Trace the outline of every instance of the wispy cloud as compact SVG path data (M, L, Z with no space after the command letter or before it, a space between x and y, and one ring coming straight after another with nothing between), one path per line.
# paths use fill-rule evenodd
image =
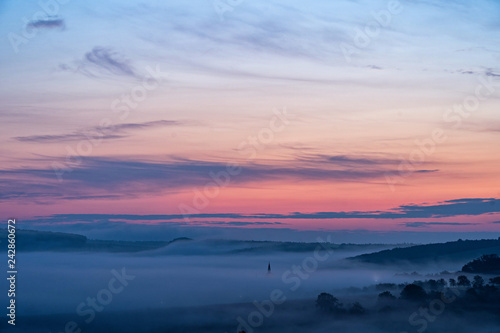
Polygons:
M98 127L89 128L85 130L53 135L37 135L14 137L13 139L17 141L24 142L49 143L57 143L62 142L86 140L89 138L93 138L105 140L108 139L118 139L130 136L130 132L134 130L138 130L147 128L169 126L175 126L185 124L185 122L168 120L156 120L158 121L153 121L141 123L130 123L118 124L106 129L106 133L102 133L102 128Z
M399 160L391 159L378 158L374 157L373 158L367 157L360 157L341 155L334 156L329 156L325 158L329 161L340 164L353 165L373 165L392 164L396 164L401 162Z
M126 76L139 79L143 77L134 68L128 59L126 59L117 52L109 48L97 46L85 54L82 59L75 61L74 64L62 64L58 67L62 70L67 71L77 72L93 78L116 76Z
M433 173L441 171L439 169L435 169L429 170L421 169L423 170L417 170L414 172L419 173Z
M28 136L14 137L14 140L22 142L50 143L55 143L73 141L78 141L87 139L89 137L96 137L93 133L89 132L85 133L76 132L72 133L63 134L55 135L36 135ZM103 135L97 136L101 139L117 139L125 137L125 135L116 135Z
M207 161L176 157L171 157L166 161L138 159L134 157L86 157L82 156L74 167L64 175L64 181L60 184L53 184L56 178L53 170L49 168L21 168L0 170L0 179L4 181L6 187L11 187L16 196L37 197L60 199L71 197L94 195L96 190L108 195L119 193L123 196L138 195L149 195L163 193L165 189L190 191L198 186L203 186L213 180L210 175L226 171L229 162L221 161ZM230 186L239 186L250 183L256 184L270 182L293 181L310 182L375 183L383 181L387 171L397 172L396 165L386 165L380 161L361 158L334 157L333 161L328 158L303 158L256 163L243 160L238 162L242 172L231 178ZM126 124L118 125L118 132L109 135L126 135L126 131L148 127L180 124L179 122L160 121L138 124ZM21 141L51 142L55 140L84 138L86 134L70 133L62 136L50 137L41 136L16 138ZM135 190L121 191L126 188ZM59 161L64 164L64 158Z
M233 226L239 226L260 225L265 225L269 226L276 225L285 225L288 223L276 222L261 222L251 221L253 222L247 221L233 221L227 222L215 221L211 221L207 222L199 222L202 224L212 225ZM185 224L190 225L191 225L191 221Z
M65 23L63 19L55 17L47 17L47 18L29 21L27 24L28 29L29 28L42 29L50 29L63 28L65 27Z
M500 199L486 198L473 198L469 199L462 199L450 200L438 203L434 205L403 205L387 211L352 211L344 212L340 211L332 212L325 212L305 213L297 212L286 214L250 214L228 213L215 213L193 214L189 216L194 219L212 219L217 218L236 219L357 219L361 218L372 219L429 218L450 217L463 215L476 216L491 213L496 213L500 212ZM109 221L115 220L128 221L165 221L183 219L184 215L178 214L150 215L116 214L57 214L45 217L41 216L33 221L57 223ZM475 223L443 222L405 222L406 227L424 227L427 225L475 225Z
M388 169L398 167L401 163L401 159L397 159L385 156L371 155L326 155L316 154L318 155L309 154L299 156L298 159L302 162L313 164L322 164L336 166L344 168L366 169L364 170L372 169L376 169L384 167ZM419 169L414 171L417 173L429 173L438 172L441 170L435 169ZM421 163L421 165L429 164L429 161L424 163Z
M210 172L215 174L226 171L227 163L181 159L175 159L163 163L159 162L97 157L81 157L81 163L65 175L64 181L60 184L53 184L55 177L53 169L9 169L0 171L0 177L4 179L5 187L12 187L10 194L19 193L23 196L43 197L48 198L52 195L60 200L66 194L73 196L79 194L85 196L96 190L104 191L110 194L118 192L127 197L131 193L158 193L166 189L191 189L197 186L202 186L211 181ZM312 181L318 180L325 181L369 181L375 178L383 177L383 170L334 170L318 167L302 167L291 164L276 166L260 164L242 164L242 172L231 180L231 186L252 182L275 181L287 179L298 179ZM120 191L126 188L130 189L137 186L137 191ZM25 183L20 183L21 178ZM42 188L40 184L46 184Z
M448 72L467 75L479 75L484 76L482 75L493 77L500 77L500 72L499 70L494 68L476 67L477 68L461 69L446 71Z
M157 192L162 189L194 188L212 181L211 173L225 172L228 163L187 159L183 158L173 158L164 162L141 160L136 158L100 157L81 157L79 165L65 175L65 182L57 185L58 198L63 187L71 188L72 194L77 187L85 196L92 189L102 190L110 193L133 185L138 186L145 192ZM322 162L315 164L310 161L293 160L281 161L270 164L241 162L242 172L231 179L231 185L239 185L251 182L263 182L288 180L342 182L371 182L383 178L387 169L386 166L353 168L349 166L340 166L333 163L329 164ZM56 178L52 169L24 168L14 169L0 170L0 176L20 179L38 179L33 185L50 182ZM142 128L142 126L124 124L121 128ZM146 126L163 124L154 122ZM26 191L30 192L29 185ZM41 138L30 138L34 140ZM19 185L16 192L20 190Z
M474 225L478 225L478 223L455 222L454 222L404 222L406 223L402 223L407 227L412 228L427 228L434 225L442 225L455 226Z
M498 70L496 70L492 68L488 68L485 73L485 75L492 77L500 77L500 71Z

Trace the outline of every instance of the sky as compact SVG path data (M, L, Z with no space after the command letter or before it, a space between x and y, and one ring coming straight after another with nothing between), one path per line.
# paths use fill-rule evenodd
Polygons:
M101 230L132 233L149 228L178 235L273 238L277 232L282 239L332 232L357 235L356 242L371 241L374 235L391 234L394 241L401 235L442 235L441 240L460 235L500 237L500 176L498 172L500 133L500 30L498 1L326 1L262 0L144 1L89 1L49 0L40 2L11 0L0 3L0 211L3 219L17 218L24 228L91 232Z

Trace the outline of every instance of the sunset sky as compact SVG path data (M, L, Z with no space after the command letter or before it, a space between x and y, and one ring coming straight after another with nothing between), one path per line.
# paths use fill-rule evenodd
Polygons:
M80 231L92 235L92 229L130 231L149 225L164 230L176 230L176 234L217 235L239 238L248 230L263 238L281 230L282 235L313 232L375 233L379 232L464 233L500 236L500 3L496 1L301 1L295 0L209 1L9 1L0 2L0 189L0 211L4 220L15 216L26 228Z

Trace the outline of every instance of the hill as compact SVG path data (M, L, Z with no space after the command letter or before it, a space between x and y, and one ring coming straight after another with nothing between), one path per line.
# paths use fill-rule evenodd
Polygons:
M43 251L55 251L64 252L71 251L94 252L136 252L152 250L160 248L177 241L177 239L172 241L121 241L99 240L92 240L82 235L66 233L17 229L16 232L16 250L24 252ZM7 236L7 229L0 229L0 243L6 242Z
M472 261L463 266L462 270L463 272L472 273L499 274L500 274L500 257L496 254L491 254L487 255L483 255L482 257Z
M53 232L17 229L16 234L16 250L22 251L93 252L140 252L158 250L153 252L148 252L148 255L191 255L214 254L263 254L272 252L289 253L312 253L321 244L316 242L312 243L290 242L264 241L218 240L199 240L195 241L189 238L178 238L171 241L128 241L92 240L82 235L58 232ZM322 247L331 249L337 252L371 252L394 247L399 245L375 244L343 244L323 243ZM0 229L0 244L7 239L7 229ZM409 246L401 243L400 247Z
M500 253L500 239L494 239L490 240L460 240L452 242L412 246L404 248L396 248L373 253L360 255L348 259L351 260L368 263L379 264L387 264L407 262L407 263L420 264L445 260L455 261L458 260L465 261L474 259L485 254L496 254Z

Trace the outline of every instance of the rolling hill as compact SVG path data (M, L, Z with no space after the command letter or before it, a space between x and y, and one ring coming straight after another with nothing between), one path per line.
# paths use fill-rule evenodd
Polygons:
M412 246L404 248L396 248L357 256L349 258L349 260L367 263L378 264L395 264L404 262L416 264L422 264L446 260L451 261L466 261L471 260L486 254L500 254L500 239L492 239L490 240L460 240L452 242Z

